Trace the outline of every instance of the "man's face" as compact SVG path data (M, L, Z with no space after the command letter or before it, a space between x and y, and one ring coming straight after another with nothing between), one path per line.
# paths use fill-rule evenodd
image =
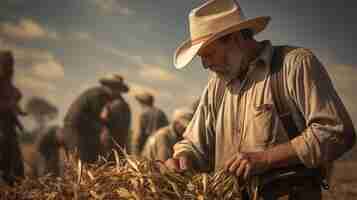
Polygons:
M199 50L198 54L201 58L201 61L204 68L220 74L225 74L229 72L229 70L227 64L227 58L226 45L221 42L222 41L216 40L207 45L207 46L200 51Z
M201 58L202 64L205 69L207 68L217 74L219 78L221 78L227 82L231 81L239 75L245 68L245 54L239 46L239 44L235 43L232 35L231 38L226 41L219 40L219 39L212 42L197 53Z
M177 133L179 138L182 138L184 131L185 133L186 128L187 127L178 121L174 121L174 125L176 130L176 134Z

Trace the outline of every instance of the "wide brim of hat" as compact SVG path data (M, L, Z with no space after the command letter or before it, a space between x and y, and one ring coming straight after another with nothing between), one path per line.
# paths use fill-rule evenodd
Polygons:
M211 42L225 35L244 29L251 29L255 35L265 29L270 20L270 16L262 16L260 17L253 18L251 19L245 20L239 23L211 36L206 39L201 41L198 43L192 44L192 40L187 40L182 43L176 50L174 56L174 64L177 69L179 69L183 68L192 61L192 60L200 50Z
M126 93L129 91L129 87L125 83L116 81L114 80L103 78L98 81L101 83L101 84L111 88L115 90L117 90L121 92Z
M150 97L140 96L142 95L135 94L134 96L137 101L144 103L149 103L150 101Z

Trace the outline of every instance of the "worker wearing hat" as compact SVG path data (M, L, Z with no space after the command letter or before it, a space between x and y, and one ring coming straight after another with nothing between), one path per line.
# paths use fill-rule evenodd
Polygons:
M153 134L147 140L145 144L144 149L142 152L142 156L148 158L148 159L165 161L170 158L173 153L173 145L177 142L182 139L182 135L189 124L193 116L193 110L189 108L182 108L175 109L172 117L172 121L169 125L159 129Z
M12 51L8 50L0 50L0 185L3 183L12 185L18 177L19 178L24 177L24 169L23 160L18 141L17 134L18 130L22 131L23 127L18 118L19 115L23 115L23 112L19 105L22 95L19 89L15 87L13 82L14 76L14 68L15 60Z
M355 131L345 107L337 94L325 69L321 63L309 49L287 46L281 47L273 46L269 40L258 41L253 37L266 28L270 20L269 16L260 16L252 18L246 18L237 0L209 0L191 11L189 15L189 25L190 37L178 47L174 55L174 64L178 69L185 68L196 55L200 57L203 67L214 74L203 93L191 124L184 133L184 139L174 146L173 158L166 161L166 165L173 170L187 170L193 167L200 171L223 170L236 175L239 180L249 180L253 177L261 177L266 173L282 168L294 168L298 166L308 169L318 168L337 159L347 151L351 149L355 142ZM284 185L288 187L284 194L288 195L290 199L321 199L320 181L314 181L316 176L301 179L302 184L292 181ZM278 187L272 187L265 199L276 199L280 198L277 192ZM280 113L282 105L287 112Z
M71 150L78 149L80 159L84 162L92 163L96 161L98 157L103 151L103 146L108 146L110 139L110 134L108 128L108 121L110 121L111 106L114 101L122 98L120 94L128 92L129 88L124 81L122 76L118 74L111 74L99 79L101 85L99 86L92 87L86 90L80 95L75 100L70 106L64 119L64 125L63 129L65 137L66 148Z
M155 101L154 97L149 91L141 90L143 91L138 91L134 94L135 98L138 102L141 108L141 111L138 117L138 121L135 125L132 141L132 147L131 149L134 155L140 155L149 136L155 133L155 131L169 124L168 120L166 115L161 109L154 105Z

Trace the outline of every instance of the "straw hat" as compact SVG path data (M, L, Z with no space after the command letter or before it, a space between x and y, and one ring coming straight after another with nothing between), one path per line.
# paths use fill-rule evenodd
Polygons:
M192 60L199 50L211 42L225 35L244 29L251 29L255 35L263 30L264 30L271 18L267 16L262 16L250 19L246 19L240 6L236 0L211 0L206 2L202 5L192 10L189 15L190 38L181 44L176 50L174 57L174 66L179 69L184 67Z
M112 90L117 90L121 92L125 93L129 91L129 87L125 84L122 76L118 74L110 74L106 76L99 79L99 81L102 85L109 86L107 87L114 89Z
M146 91L139 91L134 94L134 96L138 101L143 103L149 105L153 104L154 100L154 97L150 92Z

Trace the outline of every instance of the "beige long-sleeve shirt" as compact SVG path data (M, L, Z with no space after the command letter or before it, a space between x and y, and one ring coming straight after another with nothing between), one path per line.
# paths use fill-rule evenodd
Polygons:
M148 159L165 161L171 157L173 153L173 146L179 139L178 135L177 134L174 129L173 124L170 124L167 126L159 129L147 139L147 142L146 142L142 152L142 156L148 158Z
M138 155L140 155L146 142L148 137L154 133L158 129L168 125L169 123L166 114L160 109L154 106L144 106L143 108L143 112L140 114L138 122L136 125L135 130L133 133L132 140L132 146L131 150L133 154Z
M262 151L279 144L288 142L289 138L282 124L275 108L270 84L271 80L270 76L271 62L274 49L269 41L265 41L265 48L259 57L250 65L246 78L241 82L237 80L221 87L220 80L214 76L209 82L203 93L195 115L184 134L185 139L177 143L174 147L174 157L178 156L183 153L193 156L202 170L220 169L236 152L243 152ZM284 59L283 80L286 81L284 94L289 101L292 116L301 134L291 141L292 146L303 164L309 167L316 167L322 164L336 159L353 146L354 142L354 129L350 118L343 104L338 96L326 71L310 50L299 48L288 53Z

